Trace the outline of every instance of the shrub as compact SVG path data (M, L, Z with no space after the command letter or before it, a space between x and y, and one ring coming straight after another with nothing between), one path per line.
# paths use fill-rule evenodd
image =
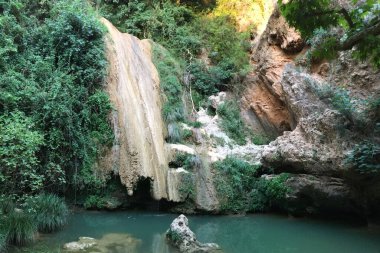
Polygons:
M52 194L42 194L33 198L29 198L26 203L27 210L36 222L37 222L38 230L42 232L52 232L57 230L63 227L67 222L67 217L69 213L68 208L63 200L57 196Z
M380 173L380 145L369 141L365 141L356 145L346 158L345 163L349 165L362 174L373 173Z
M171 123L169 124L168 125L168 136L167 141L171 143L178 143L182 141L183 137L183 135L181 127L176 123Z
M194 200L196 196L195 184L194 177L192 173L186 173L182 176L181 180L181 184L179 188L179 193L182 194L185 198L186 199L190 199Z
M14 211L8 214L3 223L3 231L6 231L7 239L8 242L15 245L24 245L30 243L34 241L37 230L37 225L34 220L32 216L27 213L17 210L19 211Z
M283 174L277 175L272 178L258 178L260 166L250 164L236 157L227 157L225 160L214 163L214 167L217 173L215 179L215 184L222 211L227 212L241 213L242 212L260 212L267 211L274 207L281 206L289 190L285 183L288 178L288 174Z
M247 135L245 125L240 115L240 109L237 103L233 101L226 101L220 105L217 109L217 113L221 118L220 126L226 133L229 137L236 141L237 144L241 145L245 145L247 141L246 140Z
M106 207L107 206L107 202L106 198L103 197L98 195L91 195L87 197L84 203L84 207L87 209L102 209Z
M248 193L251 191L253 184L255 180L256 173L260 166L255 166L248 163L238 158L229 156L222 161L214 163L213 167L216 169L217 175L215 179L215 184L217 192L221 205L221 210L225 212L243 212L248 211L249 201L249 197Z
M0 182L2 186L0 192L7 193L5 192L20 193L41 190L43 180L43 176L35 169L38 168L39 162L36 154L43 142L43 135L38 131L34 130L35 126L30 118L26 117L24 113L17 112L0 116L0 167L2 168L0 172Z
M270 138L268 136L259 134L252 134L251 139L252 143L256 145L265 145L270 143Z

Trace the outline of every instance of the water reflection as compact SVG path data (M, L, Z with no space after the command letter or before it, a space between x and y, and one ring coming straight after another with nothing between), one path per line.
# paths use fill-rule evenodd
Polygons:
M288 252L295 253L321 253L356 253L360 252L371 253L380 253L380 229L374 230L327 222L308 220L287 219L286 217L267 215L254 215L243 217L215 216L188 216L190 228L197 234L198 241L204 242L214 242L219 244L225 253L284 253ZM177 253L177 251L168 245L165 240L164 234L172 221L178 215L172 214L163 214L128 212L83 212L72 215L69 223L63 231L42 237L38 244L33 247L47 246L52 250L46 251L33 251L31 247L22 251L18 249L10 252L45 252L54 253L59 251L64 243L75 241L82 236L92 237L100 241L99 246L91 252L98 252L117 253L121 252L140 253Z

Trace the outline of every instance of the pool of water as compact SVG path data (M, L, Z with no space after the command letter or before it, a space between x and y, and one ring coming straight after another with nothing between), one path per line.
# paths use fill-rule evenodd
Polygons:
M284 216L268 215L251 215L243 217L227 216L188 216L190 228L196 233L198 239L203 242L214 242L219 244L225 253L341 253L380 253L380 229L363 227L327 221L322 221L306 219L292 219ZM64 243L72 241L77 241L79 236L85 236L108 240L113 236L116 241L121 241L120 245L107 246L105 251L87 251L94 252L125 253L122 242L127 242L123 236L130 236L136 244L132 248L128 248L128 253L172 253L176 251L166 245L163 235L171 222L178 215L142 212L79 212L71 215L68 225L61 231L50 235L43 235L33 247L11 250L11 252L58 252ZM35 251L36 247L41 249L43 244L45 250Z

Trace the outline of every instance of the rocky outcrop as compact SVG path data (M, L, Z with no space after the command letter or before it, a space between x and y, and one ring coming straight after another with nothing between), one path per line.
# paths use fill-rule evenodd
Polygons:
M188 227L188 220L186 216L181 215L175 219L171 224L169 229L166 233L166 237L171 244L178 248L180 252L187 253L218 252L222 252L218 244L212 243L202 243L197 240L195 235L193 231Z
M269 20L265 30L253 46L251 59L254 70L246 77L245 86L247 87L243 93L242 102L244 116L251 125L255 132L264 133L271 136L279 136L285 131L293 130L296 124L287 105L283 99L283 92L280 82L284 67L288 63L292 62L297 55L304 47L304 43L299 34L293 29L288 26L285 20L276 9Z
M112 116L112 123L114 130L115 140L112 149L102 158L100 167L105 171L116 172L120 177L122 183L126 186L129 195L132 195L137 182L142 178L150 178L152 182L152 194L155 199L169 198L166 190L167 162L164 144L164 129L161 111L159 80L157 71L151 60L151 47L150 42L146 40L142 41L133 36L119 32L111 23L104 19L102 21L107 28L109 33L107 40L107 57L110 64L106 90L115 109Z
M359 215L363 212L363 207L357 195L344 179L325 176L315 176L308 174L297 174L292 176L287 180L286 184L291 190L286 197L286 208L292 215L302 215L306 214L313 215L339 215L339 216L356 214Z
M356 114L365 111L364 100L373 97L380 97L380 71L374 69L366 63L356 61L351 56L352 52L341 52L335 61L312 62L308 67L296 67L295 62L302 63L295 58L302 59L305 50L304 43L294 29L289 27L276 10L269 20L267 28L253 47L252 60L255 69L246 80L247 88L244 93L242 100L245 117L256 131L279 136L272 142L263 148L262 152L256 152L253 156L261 155L261 162L265 167L272 168L276 174L287 172L290 176L287 183L290 190L285 204L289 211L298 214L329 214L336 213L366 216L374 215L380 210L379 206L380 194L376 191L379 180L376 176L363 176L348 167L345 159L355 145L366 139L371 139L376 142L379 138L363 129L359 131L354 125ZM346 105L336 97L336 102L321 94L338 86L344 87L348 92L352 100L353 111L351 116L346 113Z
M282 171L294 173L308 173L316 175L329 175L333 176L342 175L343 166L341 164L345 156L345 152L352 146L349 139L345 139L339 129L347 125L348 123L347 119L340 113L327 107L317 96L313 90L312 85L324 85L319 83L308 74L299 72L292 67L288 67L284 72L281 84L283 88L285 100L298 123L296 128L292 132L288 131L274 141L264 149L262 161L265 165L270 166L275 165L275 167ZM348 135L352 138L354 133Z

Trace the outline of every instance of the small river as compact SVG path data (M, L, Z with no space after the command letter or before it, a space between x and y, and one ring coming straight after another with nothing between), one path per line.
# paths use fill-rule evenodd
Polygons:
M222 247L224 253L366 253L380 253L380 228L368 228L334 222L305 219L294 219L283 216L255 214L241 217L233 216L188 216L190 228L194 231L201 242L216 242ZM31 253L47 253L64 252L60 249L64 243L78 240L80 236L92 237L100 240L102 247L88 252L129 253L172 253L177 252L166 244L163 235L171 222L178 215L144 212L80 212L72 214L66 227L61 231L48 235L42 235L35 245L29 248L11 249L12 253L26 252Z

